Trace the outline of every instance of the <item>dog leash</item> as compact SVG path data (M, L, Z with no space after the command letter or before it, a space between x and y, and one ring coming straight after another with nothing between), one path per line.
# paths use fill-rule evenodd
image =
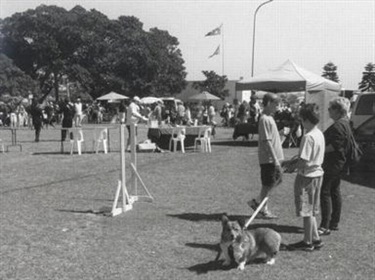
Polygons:
M248 229L247 228L250 224L255 218L260 211L264 206L268 199L268 197L265 197L261 203L259 205L250 218L246 223L244 227L244 229Z

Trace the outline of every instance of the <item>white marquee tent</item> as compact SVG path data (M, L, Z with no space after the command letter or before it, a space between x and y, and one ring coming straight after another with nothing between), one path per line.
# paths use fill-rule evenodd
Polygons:
M240 81L236 83L236 91L240 91L257 90L277 93L284 92L294 92L305 91L305 103L316 103L319 107L321 120L319 126L323 132L332 122L329 117L328 112L328 102L335 97L339 96L341 88L340 84L333 82L302 68L291 61L288 60L277 68L253 77L247 81Z

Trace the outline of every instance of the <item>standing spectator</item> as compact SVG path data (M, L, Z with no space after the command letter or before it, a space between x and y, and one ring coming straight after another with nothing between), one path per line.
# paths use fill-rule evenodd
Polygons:
M220 112L220 115L222 119L221 123L222 121L223 126L229 126L229 118L228 113L229 107L229 103L225 103L222 108Z
M128 132L127 146L125 150L130 151L131 137L131 132L130 125L134 124L136 126L139 121L140 120L147 121L148 119L140 114L140 99L138 96L134 96L127 110L126 123L127 128ZM137 133L137 127L136 129L136 135Z
M81 102L81 98L79 97L78 97L74 105L75 111L75 118L74 116L75 126L77 127L81 127L81 125L83 117L83 107Z
M261 109L258 103L257 102L256 98L253 94L250 99L249 108L249 117L250 123L257 123L261 112Z
M179 103L177 106L177 117L176 124L181 125L183 124L185 115L185 107L183 103Z
M160 100L158 101L157 102L152 114L155 119L156 121L157 119L158 125L161 125L162 119L162 113L163 107L162 109L163 103L164 102Z
M272 190L282 182L282 172L280 163L284 158L280 138L273 115L276 111L279 103L279 99L277 95L273 93L266 93L263 99L264 110L262 115L260 118L258 127L259 135L259 143L258 154L261 172L261 178L262 186L258 200L254 199L248 202L248 205L255 211L262 200L266 197L268 197ZM267 202L259 214L268 219L277 218L277 216L273 215L268 209L268 204Z
M302 139L299 151L297 167L298 171L295 181L294 190L295 197L296 215L303 218L304 234L304 239L297 243L291 244L289 247L293 249L311 251L322 247L323 243L319 237L316 216L319 212L319 207L320 193L323 175L323 170L321 166L324 158L325 142L323 134L316 125L319 123L319 114L318 107L314 104L308 104L300 109L300 117L306 133Z
M212 125L216 125L216 123L214 119L216 115L215 109L212 103L211 102L208 108L208 124Z
M43 111L41 107L41 104L38 104L37 100L35 99L34 98L31 106L31 110L32 120L35 131L35 142L39 142L40 138L40 134L42 126L43 120Z
M62 115L62 126L61 137L61 141L65 141L68 128L72 128L73 124L73 120L75 112L74 105L72 102L70 102L68 98L65 98L64 102L63 103L60 107L60 108Z
M119 107L119 122L122 124L124 124L126 120L126 101L124 100L122 100Z
M25 123L25 117L26 113L25 108L22 103L20 103L17 108L17 126L19 127L23 127Z
M192 125L193 123L192 119L190 106L192 105L188 104L186 105L185 114L185 120L187 125Z
M247 102L244 100L240 105L238 109L237 119L238 118L240 122L241 123L245 123L247 122L248 106Z
M341 175L344 170L350 143L349 137L351 130L347 116L350 109L350 101L344 97L339 97L330 101L328 110L330 117L334 122L324 133L326 145L325 154L323 165L324 172L323 183L321 193L321 202L322 218L319 230L319 235L326 235L330 234L331 230L338 230L338 225L340 221L342 204L342 200L340 188Z
M10 123L10 127L14 127L13 128L17 127L17 109L14 103L13 102L9 105L10 111L9 109Z

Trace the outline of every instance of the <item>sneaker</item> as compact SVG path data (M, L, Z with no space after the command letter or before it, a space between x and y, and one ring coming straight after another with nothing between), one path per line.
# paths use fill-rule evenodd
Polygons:
M247 202L247 203L250 208L252 208L253 211L257 211L256 210L259 206L260 204L254 199L250 200Z
M331 231L329 229L323 228L322 227L318 229L318 234L321 236L330 235Z
M301 250L310 252L314 250L314 245L306 243L307 242L301 241L296 243L288 245L288 248L293 251L294 250Z
M339 230L338 226L331 226L328 228L332 231L338 231Z
M318 240L314 240L312 243L312 244L314 248L315 249L319 249L323 247L324 245L323 241L320 239Z
M278 217L270 212L271 211L260 211L259 214L263 217L261 218L268 219L277 219Z

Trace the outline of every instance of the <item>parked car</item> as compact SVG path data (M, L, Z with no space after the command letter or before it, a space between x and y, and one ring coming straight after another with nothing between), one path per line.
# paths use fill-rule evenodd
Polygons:
M363 93L358 95L353 105L351 116L351 120L352 128L355 130L365 122L375 116L375 92L373 93Z
M161 97L159 98L163 101L164 105L164 106L169 107L174 107L176 110L177 112L177 106L182 103L184 103L179 99L177 99L173 97Z
M364 152L363 159L366 163L367 167L371 166L375 167L375 92L373 93L365 93L358 95L357 99L355 100L351 116L350 118L354 136L357 141Z

